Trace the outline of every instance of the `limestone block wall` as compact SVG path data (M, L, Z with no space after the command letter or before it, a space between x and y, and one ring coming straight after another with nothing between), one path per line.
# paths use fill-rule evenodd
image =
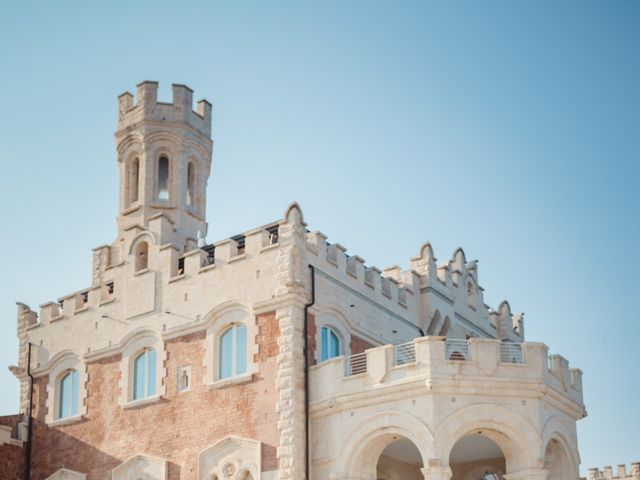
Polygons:
M579 461L575 423L585 415L580 382L562 383L562 379L571 379L571 372L564 362L549 365L546 346L534 343L524 343L523 363L501 362L501 341L472 338L469 342L469 361L450 360L445 356L446 342L441 336L415 339L415 360L398 365L393 346L381 346L367 351L366 370L346 376L348 358L336 358L311 368L312 431L314 478L356 479L356 472L363 471L363 478L375 478L369 470L377 461L370 452L380 452L392 438L404 437L412 441L421 452L427 478L429 473L447 476L449 455L456 442L468 434L480 431L496 442L503 449L510 478L545 478L534 476L516 476L518 472L542 470L540 459L544 459L551 444L560 449L561 466L571 472L570 478L577 479Z

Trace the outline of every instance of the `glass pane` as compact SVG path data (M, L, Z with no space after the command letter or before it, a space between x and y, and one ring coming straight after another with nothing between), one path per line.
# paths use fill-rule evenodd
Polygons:
M70 415L78 415L79 387L79 375L77 371L73 370L70 375L71 379L71 398Z
M322 327L321 338L321 349L322 347L321 356L321 360L324 361L328 359L329 357L329 348L328 341L329 343L328 335L329 337L329 332L327 327Z
M335 332L331 331L330 332L330 357L333 358L340 356L340 343L339 338Z
M233 333L233 329L228 329L222 336L220 340L219 371L219 378L222 379L228 378L232 376L232 361Z
M145 390L145 383L146 361L147 360L146 351L137 357L134 362L134 381L133 398L134 400L144 398Z
M147 351L147 355L148 357L147 361L148 365L147 376L147 389L146 396L152 396L156 394L156 351L153 349Z
M169 160L165 157L160 157L158 164L158 179L157 184L158 200L165 201L169 200L168 180L169 172Z
M71 388L71 376L69 372L60 380L59 389L59 405L58 418L64 418L70 416L70 397L69 399Z
M235 327L236 331L236 370L235 375L241 375L247 372L247 329L245 325L240 325Z

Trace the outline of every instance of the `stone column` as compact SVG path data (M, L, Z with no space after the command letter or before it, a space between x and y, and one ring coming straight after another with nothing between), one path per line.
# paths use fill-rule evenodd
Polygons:
M277 282L274 300L278 303L276 314L280 329L276 385L278 396L277 404L279 440L278 452L279 480L305 480L306 440L304 369L304 307L309 298L305 282L308 276L305 255L305 231L301 211L295 203L286 212L284 221L279 225L279 248Z
M531 469L523 470L506 474L504 477L507 480L546 480L548 474L548 470L541 468Z

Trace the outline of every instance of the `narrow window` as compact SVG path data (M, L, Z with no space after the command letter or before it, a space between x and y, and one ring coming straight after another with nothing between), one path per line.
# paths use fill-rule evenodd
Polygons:
M143 241L136 246L135 253L135 271L137 272L148 268L148 243Z
M153 349L145 349L135 358L133 368L134 377L133 386L133 400L137 400L150 397L156 395L156 351Z
M78 391L79 376L77 370L68 370L62 377L59 382L58 413L58 418L65 418L74 416L78 414L78 401L79 389Z
M169 161L167 157L161 156L158 162L157 192L157 199L164 202L169 200Z
M195 206L195 171L194 164L190 161L188 165L187 180L186 202L188 206L193 207Z
M136 158L131 161L130 167L129 178L129 205L137 201L138 201L139 181L139 160L140 159Z
M241 375L247 373L247 327L241 323L226 330L220 338L219 347L219 379L229 378Z
M322 347L321 354L321 361L323 361L340 356L340 340L338 336L334 330L328 327L322 327L321 336Z

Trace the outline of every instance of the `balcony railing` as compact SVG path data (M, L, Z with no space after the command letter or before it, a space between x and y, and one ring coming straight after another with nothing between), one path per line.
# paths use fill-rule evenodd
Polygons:
M415 343L412 341L403 344L395 345L394 350L394 364L397 366L416 362Z
M501 363L505 363L524 364L524 353L523 349L522 344L514 343L502 343L500 346L500 359Z
M363 352L346 357L346 375L349 376L367 372L367 352Z
M445 355L446 359L451 360L465 361L470 360L469 347L467 340L451 339L446 339Z

